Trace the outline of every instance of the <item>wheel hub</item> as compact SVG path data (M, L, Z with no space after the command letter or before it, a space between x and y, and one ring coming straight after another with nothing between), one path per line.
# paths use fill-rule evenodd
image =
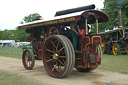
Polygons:
M58 58L58 54L54 53L56 54L53 54L53 59L57 60Z
M118 48L115 48L115 51L118 51Z

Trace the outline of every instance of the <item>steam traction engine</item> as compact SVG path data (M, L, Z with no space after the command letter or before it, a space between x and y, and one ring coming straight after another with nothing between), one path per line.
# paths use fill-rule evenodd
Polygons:
M108 16L102 12L94 10L92 10L93 9L95 8L95 5L88 5L90 6L85 6L83 7L65 10L62 11L58 11L53 19L49 20L41 20L25 24L18 27L18 29L26 29L26 33L30 33L30 36L26 39L28 39L28 41L32 42L33 50L27 49L23 52L22 60L24 65L25 69L30 70L34 67L35 59L42 60L43 60L44 66L49 75L53 77L60 78L67 76L72 70L74 68L81 72L86 72L91 71L97 68L98 65L101 64L101 49L100 44L102 43L102 39L100 35L98 34L98 23L105 22L109 21L108 20ZM78 47L74 49L73 40L74 35L73 37L71 34L72 29L71 31L70 25L71 23L75 23L77 26L80 21L85 25L84 29L85 35L78 35L77 46ZM97 32L94 36L90 32L89 34L88 24L96 24L96 28ZM91 10L87 10L87 9L92 9ZM83 11L81 12L78 11Z
M104 53L108 52L107 51L107 49L108 45L107 47L108 44L106 43L110 42L111 45L110 46L111 49L110 49L114 55L119 55L122 51L122 53L126 52L124 53L128 54L128 27L121 27L123 28L119 28L107 31L108 32L102 32L98 34L100 34L105 37L107 38L105 39L104 40L101 45L102 51Z

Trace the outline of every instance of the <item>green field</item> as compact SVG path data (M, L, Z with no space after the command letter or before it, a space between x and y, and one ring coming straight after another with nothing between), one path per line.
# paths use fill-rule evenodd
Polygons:
M112 55L108 55L104 54L102 57L102 64L97 68L107 70L109 71L122 73L127 74L128 74L128 55L116 55L118 56Z
M118 56L112 55L108 55L104 54L102 57L102 61L101 65L99 65L98 69L109 70L107 71L117 72L121 73L128 74L128 55L116 55ZM0 48L0 56L3 56L17 58L21 58L22 56L22 48L16 48L12 47L14 48Z
M22 56L22 48L14 47L10 48L12 47L0 47L0 56L3 56L17 58L21 58Z

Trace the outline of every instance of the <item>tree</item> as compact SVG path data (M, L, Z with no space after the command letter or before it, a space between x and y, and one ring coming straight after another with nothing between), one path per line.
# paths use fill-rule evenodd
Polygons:
M16 30L15 36L15 40L17 41L24 42L22 41L27 41L27 35L25 31L25 29L21 30Z
M101 10L106 13L109 17L109 22L101 24L100 25L102 28L102 30L109 29L110 29L110 30L114 28L112 27L118 27L119 25L119 19L118 12L119 4L116 3L116 0L105 0L104 3L104 8L102 9ZM124 4L122 4L122 23L124 27L128 25L128 4ZM128 0L117 0L120 1L125 1L125 3L127 3L128 1Z
M41 15L37 14L39 13L33 13L35 14L31 14L29 15L24 17L23 21L20 22L20 24L26 23L29 22L35 21L36 17Z

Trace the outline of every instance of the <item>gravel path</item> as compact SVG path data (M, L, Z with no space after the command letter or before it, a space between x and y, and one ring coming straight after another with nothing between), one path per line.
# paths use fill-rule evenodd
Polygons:
M0 70L9 72L24 76L30 79L34 79L32 80L35 81L39 82L39 84L44 85L128 85L128 74L124 74L102 70L97 69L91 72L87 73L83 73L79 72L75 69L73 69L72 73L65 78L61 79L57 79L49 76L46 71L43 65L42 61L36 61L35 67L31 70L25 70L22 64L22 63L21 59L13 58L4 57L0 56Z

